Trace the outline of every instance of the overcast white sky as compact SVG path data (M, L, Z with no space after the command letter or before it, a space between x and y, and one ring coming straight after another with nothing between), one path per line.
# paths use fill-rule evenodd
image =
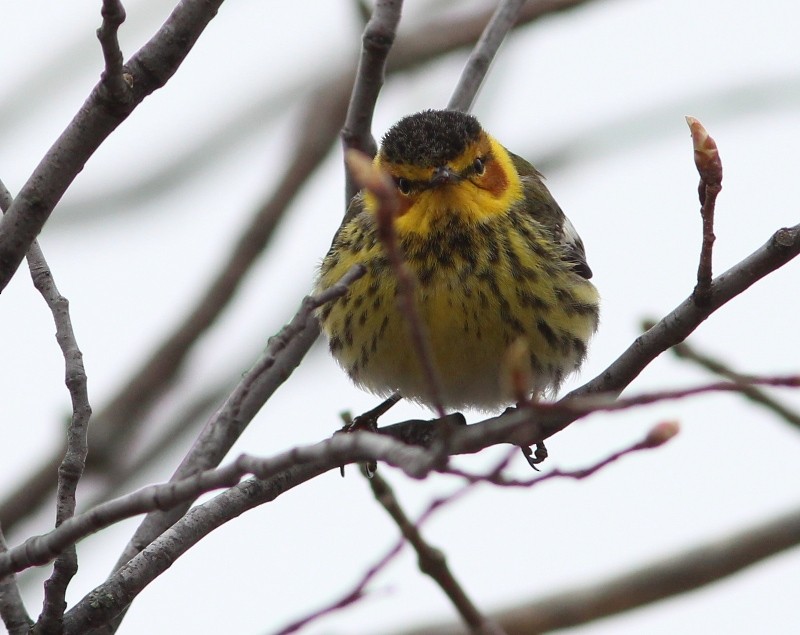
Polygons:
M541 164L551 190L581 233L603 302L602 323L581 376L566 388L595 376L630 344L643 317L660 317L682 301L693 287L701 234L695 172L685 114L698 117L718 142L726 174L717 207L715 271L719 273L762 245L777 228L799 223L800 47L797 42L798 4L777 0L760 2L617 0L592 4L517 32L503 47L473 111L500 141L535 162L567 148L568 161ZM307 86L351 61L358 47L359 26L351 0L293 2L227 2L171 82L140 106L90 161L40 237L61 292L69 298L96 412L199 294L267 188L277 177ZM423 529L431 543L444 549L455 572L480 608L487 610L594 580L797 507L800 476L800 432L729 394L661 405L613 416L595 415L551 439L548 468L585 467L640 438L656 421L676 419L682 434L665 448L625 459L584 482L554 482L527 492L482 487L433 518ZM138 598L119 632L267 633L331 600L353 584L396 538L397 530L372 500L367 484L351 470L347 478L326 475L224 526L180 559ZM15 193L83 101L100 73L102 58L94 37L101 2L0 1L0 178ZM334 153L297 200L268 253L248 278L233 305L192 356L183 381L195 391L242 372L299 304L342 216L341 158ZM51 317L23 268L0 297L0 427L0 483L7 492L58 442L69 403ZM796 594L800 556L796 549L701 591L567 632L596 635L687 632L790 633L797 624ZM692 341L747 373L798 373L798 266L795 261L759 284L701 325ZM352 386L319 346L250 426L235 450L265 455L330 436L342 410L364 411L377 401ZM254 126L249 136L194 176L155 198L114 207L98 218L81 217L84 200L158 173L162 160L179 153L265 95L301 89L272 122ZM305 630L309 633L373 634L455 615L441 592L415 570L415 557L407 552L378 577L372 597ZM376 135L407 112L445 105L466 57L456 53L420 71L391 78L377 107ZM133 520L80 544L81 569L67 599L74 603L103 578L137 523ZM127 58L141 46L169 13L173 1L127 0L128 20L119 34ZM665 355L644 372L628 393L707 381L699 371ZM457 487L453 479L433 478L420 484L382 467L410 513L419 513L432 497ZM12 545L51 526L50 511L8 536ZM183 454L183 448L147 474L140 484L166 480ZM423 21L434 2L406 0L406 23ZM458 464L476 471L500 456L497 450L459 459ZM415 406L399 405L389 420L430 416ZM39 614L40 584L27 584L30 613ZM779 394L800 409L800 395ZM514 469L528 474L521 457Z

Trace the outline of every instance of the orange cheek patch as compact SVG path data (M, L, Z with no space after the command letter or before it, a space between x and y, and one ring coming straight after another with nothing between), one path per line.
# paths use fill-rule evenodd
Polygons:
M485 173L481 178L477 180L477 184L483 189L491 193L494 197L498 198L503 195L508 186L508 179L501 165L496 160L492 160L487 164Z

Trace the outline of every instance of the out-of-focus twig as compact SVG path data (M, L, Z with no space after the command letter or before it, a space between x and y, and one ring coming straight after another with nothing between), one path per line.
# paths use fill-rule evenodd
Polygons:
M714 223L715 203L722 186L722 166L716 144L699 121L693 117L685 117L691 133L693 143L695 164L700 175L700 182L698 189L701 206L702 228L702 244L698 269L697 282L693 295L696 302L701 305L707 303L710 297L712 276L712 263L713 245L715 240L714 229Z
M434 580L448 597L465 623L469 626L471 633L486 635L501 635L505 632L493 621L486 618L471 600L448 566L445 556L442 551L428 544L422 536L418 527L406 515L388 482L376 473L368 479L373 495L396 523L402 535L414 549L417 554L419 569Z
M734 574L747 567L800 544L800 508L787 514L753 526L730 535L649 563L639 568L587 586L570 589L493 613L492 617L504 627L509 635L527 635L531 633L542 633L576 626L626 611L696 589ZM456 624L429 624L421 628L399 631L396 635L466 635L463 628Z
M130 462L107 471L102 486L82 507L86 509L96 506L118 495L123 486L140 475L151 466L157 463L180 439L209 419L212 412L225 398L231 391L231 381L224 381L208 387L199 394L192 396L186 396L186 402L178 413L158 424L158 432Z
M374 110L380 90L383 85L387 57L394 41L402 10L402 0L377 0L362 37L362 50L345 122L341 134L344 151L355 149L371 157L376 154L376 143L371 130ZM358 185L354 180L346 163L345 168L346 178L345 198L346 205L358 191Z
M494 58L501 44L517 20L520 10L527 0L502 0L498 5L492 17L472 51L456 87L447 106L448 109L469 112Z
M367 156L352 149L346 156L348 166L355 182L373 195L377 201L376 217L378 237L383 245L398 287L398 307L405 318L411 340L431 394L431 400L439 417L444 418L446 413L443 407L441 381L433 360L433 355L426 327L420 316L416 302L416 281L413 274L405 262L398 241L394 225L394 221L398 208L397 189L390 177L371 163Z
M771 395L756 386L747 384L747 376L735 371L721 361L699 351L694 347L685 342L673 346L671 350L676 356L693 362L713 373L735 382L744 384L740 391L743 396L767 408L787 422L800 429L800 414L781 403Z

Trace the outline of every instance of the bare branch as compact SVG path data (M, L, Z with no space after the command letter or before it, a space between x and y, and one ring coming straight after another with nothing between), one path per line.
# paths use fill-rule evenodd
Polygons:
M448 104L447 109L465 112L470 111L482 83L501 44L517 20L520 10L527 0L502 0L498 6L469 57L458 83Z
M747 567L800 544L800 508L787 514L727 536L653 562L629 572L584 587L574 588L495 613L493 617L512 635L547 632L579 625L604 617L614 615L698 588L734 574ZM403 631L403 635L464 635L464 630L458 625L428 625L420 629Z
M21 597L15 574L0 575L0 616L10 635L28 635L33 622L26 610ZM7 544L0 526L0 557L4 556L7 551Z
M97 37L100 42L106 67L101 75L101 80L114 101L122 102L127 98L127 94L131 87L124 77L123 72L123 56L117 35L119 28L126 18L125 10L120 0L103 0L101 14L103 19L101 27L97 31Z
M58 469L58 482L56 502L56 528L74 515L76 506L76 490L85 466L88 449L87 437L91 408L89 403L87 381L83 360L72 326L68 300L60 294L51 271L38 242L33 240L26 256L34 286L41 294L51 311L56 327L56 339L61 349L65 363L65 381L72 403L72 416L67 432L67 449ZM65 594L70 581L77 571L77 554L73 548L60 553L55 563L53 574L45 583L45 600L39 622L43 634L57 629L65 607ZM4 211L10 207L11 195L0 181L0 206Z
M415 476L424 464L425 449L411 447L382 435L360 432L346 435L336 435L330 439L310 446L301 446L273 457L265 458L242 454L233 462L223 467L203 471L182 479L175 479L163 484L148 486L119 498L100 504L86 512L74 516L46 534L30 537L22 544L0 554L0 576L20 572L28 568L45 564L79 541L122 520L155 510L170 510L187 501L191 502L204 493L236 485L245 476L251 474L261 479L275 478L296 468L308 466L315 470L313 476L338 467L337 460L347 464L374 456Z
M88 160L100 145L133 110L150 94L165 84L176 71L206 26L215 15L223 0L185 0L178 4L164 24L148 43L134 55L127 66L131 79L131 87L124 100L115 100L102 81L98 83L71 122L48 151L14 200L8 211L0 220L0 291L5 288L58 201Z
M504 635L504 631L495 623L484 616L475 605L450 570L443 552L427 543L422 536L418 527L407 516L400 505L390 485L377 473L368 480L374 496L396 523L403 536L416 551L420 570L434 580L448 597L472 633L484 635Z
M714 221L715 203L717 196L721 190L722 172L722 166L716 144L699 121L692 117L685 117L691 132L694 149L695 164L700 175L699 195L703 228L703 236L698 273L698 280L693 295L696 302L701 305L708 303L710 294L712 275L712 255L715 238L714 231Z
M741 384L746 384L747 376L737 372L722 362L698 351L687 343L683 342L674 346L671 351L680 358L691 361L711 372ZM784 405L761 389L752 385L743 385L740 393L750 400L762 405L776 414L789 423L800 429L800 414Z
M250 509L273 500L281 494L327 471L337 469L340 465L376 459L401 468L413 476L430 464L427 450L409 446L382 435L363 432L357 432L346 435L338 435L312 446L296 448L270 459L258 459L242 455L236 462L237 466L263 477L242 482L205 503L194 507L120 568L67 612L64 619L65 635L80 634L113 620L141 591L193 545L213 530Z
M371 131L373 114L379 93L383 85L387 57L394 41L402 9L402 0L377 0L371 17L365 28L362 39L362 50L345 122L341 132L341 136L344 150L354 149L373 157L377 149L376 143ZM354 181L347 164L345 164L346 182L345 194L347 204L358 191L358 186Z

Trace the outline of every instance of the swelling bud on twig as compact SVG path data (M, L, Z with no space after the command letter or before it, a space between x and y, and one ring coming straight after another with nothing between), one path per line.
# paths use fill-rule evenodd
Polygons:
M694 117L686 116L686 121L690 129L693 143L695 163L702 180L707 185L720 185L722 180L722 166L717 145L702 124Z
M672 421L666 421L658 424L651 429L646 436L642 444L644 448L655 448L660 446L669 441L679 433L680 429L678 422Z

